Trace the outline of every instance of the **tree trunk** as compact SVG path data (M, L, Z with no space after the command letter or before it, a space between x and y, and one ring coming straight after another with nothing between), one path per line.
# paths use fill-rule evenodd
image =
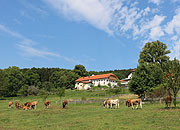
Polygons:
M176 109L176 95L174 95L174 106Z
M162 102L162 98L160 98L160 105Z

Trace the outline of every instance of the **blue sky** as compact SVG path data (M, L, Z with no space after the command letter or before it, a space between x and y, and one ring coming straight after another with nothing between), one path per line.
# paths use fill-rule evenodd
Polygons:
M138 63L139 54L145 43L159 40L164 43L166 43L171 53L170 55L171 59L175 57L180 59L180 0L101 0L0 0L0 69L8 68L10 66L17 66L21 68L44 67L56 67L68 69L73 69L75 65L80 64L84 65L88 71L92 70L97 71L135 68Z

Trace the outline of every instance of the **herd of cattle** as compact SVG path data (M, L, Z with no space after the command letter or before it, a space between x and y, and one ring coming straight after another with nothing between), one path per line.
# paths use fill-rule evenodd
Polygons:
M24 110L35 109L36 109L37 105L38 105L38 101L27 102L21 105L20 105L18 101L16 101L15 104L15 108ZM45 108L49 108L51 103L50 101L46 101L44 102ZM62 103L62 108L65 108L68 103L67 99L66 101L65 99ZM13 104L13 102L11 101L8 103L8 107L11 108L12 108Z
M36 109L37 105L38 105L38 101L28 102L25 103L21 105L20 106L19 102L16 101L15 104L15 108L25 110L32 109ZM114 105L115 107L113 108L119 108L119 99L108 99L110 98L106 99L103 103L104 108L110 108L112 109ZM132 109L134 109L134 105L136 105L136 109L137 109L139 105L142 110L142 101L139 97L138 99L127 99L125 103L126 106L128 107L132 107ZM171 94L167 95L169 96L165 96L164 101L165 99L165 103L167 107L167 108L171 106L170 105L172 101ZM51 103L50 101L46 101L44 102L45 108L49 108ZM62 103L62 108L65 108L68 103L67 99L66 101L65 99ZM11 100L8 104L9 108L12 108L13 103Z
M21 105L20 105L18 101L16 101L15 104L15 108L24 110L35 109L36 109L37 105L38 105L38 101L27 102ZM119 108L119 99L106 99L103 104L104 108L113 108L113 106L115 106L114 108ZM126 102L126 106L130 107L131 105L132 109L134 109L134 105L136 105L136 109L137 109L139 104L142 109L142 103L141 99L127 99ZM50 101L46 101L44 102L45 108L49 108L51 103ZM62 103L62 108L65 108L68 103L67 99L66 101L65 99ZM11 100L8 104L9 108L12 108L13 104L13 103Z

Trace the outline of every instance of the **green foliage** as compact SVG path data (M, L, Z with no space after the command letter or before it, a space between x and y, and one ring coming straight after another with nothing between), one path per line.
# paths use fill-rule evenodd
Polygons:
M8 78L6 76L4 71L0 69L0 97L7 96L8 90Z
M76 65L74 69L73 68L73 72L77 73L80 77L82 77L87 76L87 72L85 67L82 65Z
M169 62L165 64L166 72L165 70L164 82L166 86L167 89L172 91L173 92L174 100L174 105L176 108L176 101L177 93L179 92L180 88L180 63L178 59L177 61L176 57L174 60L170 61Z
M42 88L47 91L51 91L51 90L53 86L53 84L51 82L47 81L46 81L42 83Z
M24 84L25 84L29 86L33 86L31 85L38 86L39 81L40 83L39 76L38 74L33 72L33 71L29 69L30 70L28 70L23 73L24 75L23 81L24 79Z
M65 87L66 89L70 88L74 88L75 80L79 77L76 73L69 71L56 71L51 75L50 80L50 81L55 88L60 88Z
M149 64L144 63L139 65L134 73L132 78L128 85L131 92L133 92L133 93L138 95L142 97L144 97L145 93L152 91L152 89L156 87L160 84L162 83L163 73L163 72L160 66L156 64L151 64L153 63Z
M25 85L20 88L22 89L19 89L18 94L18 95L23 96L27 96L28 94L28 85L25 84Z
M58 88L57 91L57 95L61 98L65 96L65 87L61 87L63 88Z
M168 61L169 59L170 58L166 55L170 53L170 50L167 50L167 48L166 44L163 43L157 40L158 41L150 42L146 43L143 49L140 53L139 63L141 64L142 63L160 63L162 65L163 63Z
M19 90L23 85L23 74L19 68L14 66L12 67L7 68L9 69L5 69L6 75L8 79L8 96L17 96Z
M167 92L164 85L162 84L161 84L156 87L151 89L153 90L149 92L146 94L146 97L151 98L160 98L164 97L167 93Z
M31 95L37 96L39 91L39 89L37 87L33 86L29 86L28 89L28 94Z

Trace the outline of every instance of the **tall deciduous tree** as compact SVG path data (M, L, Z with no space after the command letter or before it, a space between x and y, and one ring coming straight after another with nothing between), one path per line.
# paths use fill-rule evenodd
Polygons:
M166 44L163 43L157 40L158 41L150 42L146 43L144 47L140 53L140 57L138 62L141 64L142 63L160 63L162 66L162 63L167 62L169 60L169 56L166 55L170 53L170 50L167 50L167 48Z
M165 75L164 82L165 80L165 85L170 91L171 89L174 99L174 101L173 101L175 108L176 106L176 98L178 93L180 89L180 63L178 59L177 61L176 57L174 60L168 62L165 67L166 67Z
M74 69L72 70L79 75L81 77L87 76L87 72L85 67L82 65L76 65Z

